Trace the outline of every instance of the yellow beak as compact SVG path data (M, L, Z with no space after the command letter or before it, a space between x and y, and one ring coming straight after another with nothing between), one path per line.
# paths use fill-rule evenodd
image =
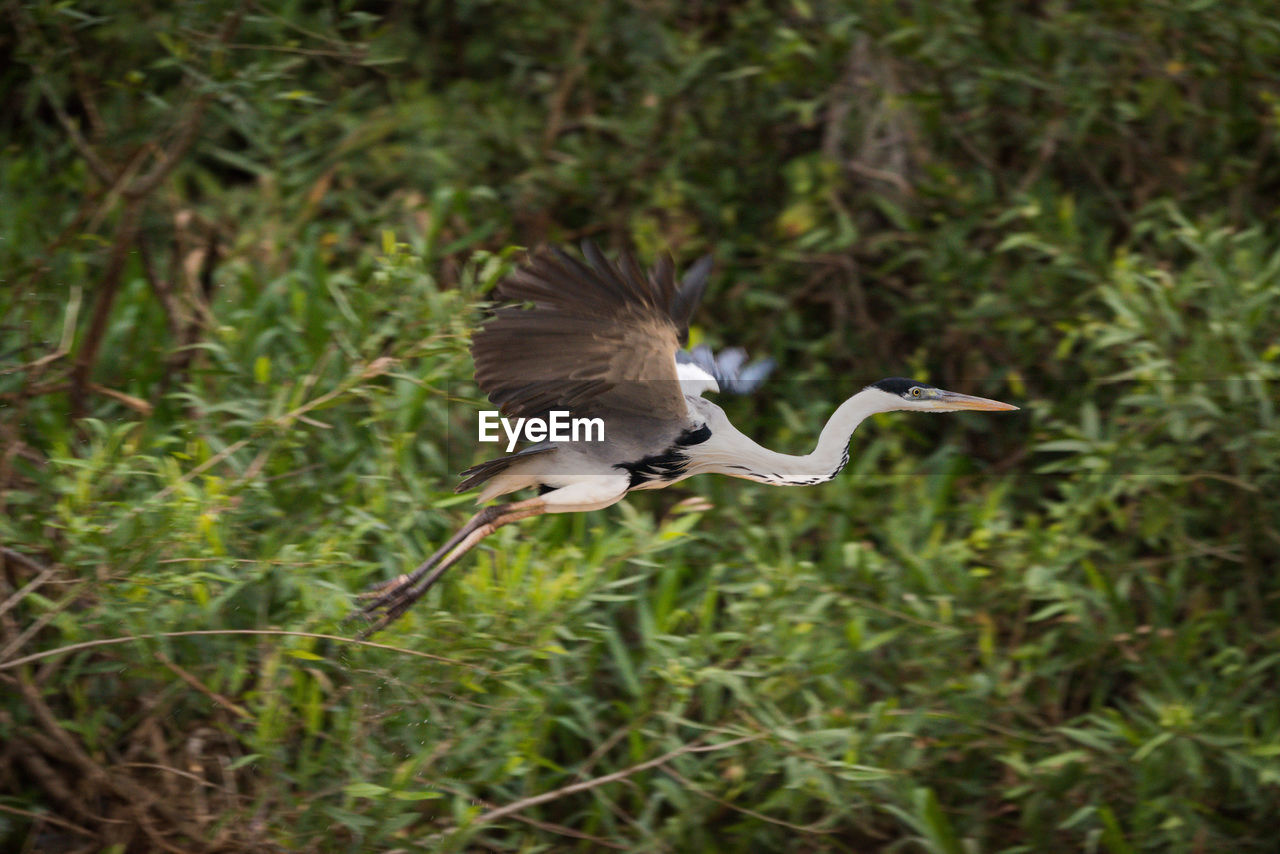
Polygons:
M933 399L946 408L956 410L999 411L1017 411L1019 407L999 401L942 390L938 390Z

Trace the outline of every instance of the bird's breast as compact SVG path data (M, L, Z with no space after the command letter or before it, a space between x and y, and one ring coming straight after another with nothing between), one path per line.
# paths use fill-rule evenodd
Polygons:
M689 463L688 448L707 441L711 436L711 429L705 423L687 429L678 435L675 440L661 450L631 461L615 464L620 468L628 472L630 478L629 489L657 489L681 479L686 475Z

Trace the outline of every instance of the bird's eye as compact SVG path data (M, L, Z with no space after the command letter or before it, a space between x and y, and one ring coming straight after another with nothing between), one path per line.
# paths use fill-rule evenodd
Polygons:
M922 393L921 388L917 387L912 387L909 392L912 397L920 397Z

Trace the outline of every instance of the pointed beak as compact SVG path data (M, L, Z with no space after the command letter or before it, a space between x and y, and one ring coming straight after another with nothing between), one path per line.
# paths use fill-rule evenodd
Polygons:
M999 401L942 390L941 389L933 399L940 404L939 408L954 410L998 411L1017 411L1019 407Z

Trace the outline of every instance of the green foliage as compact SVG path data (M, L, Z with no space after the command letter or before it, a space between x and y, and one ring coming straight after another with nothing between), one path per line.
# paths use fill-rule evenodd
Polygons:
M70 847L344 850L532 850L1267 851L1280 816L1277 605L1280 313L1276 79L1280 39L1270 8L1249 1L1160 5L925 2L673 4L429 3L372 15L365 4L143 4L125 15L110 4L12 2L0 172L0 536L5 573L0 595L0 841L34 851ZM452 476L476 458L468 337L483 297L527 246L586 237L691 259L713 250L719 266L693 337L774 355L781 372L756 399L722 401L745 431L780 449L803 450L838 400L881 375L902 373L1024 405L1017 417L882 417L858 430L846 474L807 491L706 478L595 513L504 528L391 630L362 645L342 621L359 589L412 568L466 517Z

